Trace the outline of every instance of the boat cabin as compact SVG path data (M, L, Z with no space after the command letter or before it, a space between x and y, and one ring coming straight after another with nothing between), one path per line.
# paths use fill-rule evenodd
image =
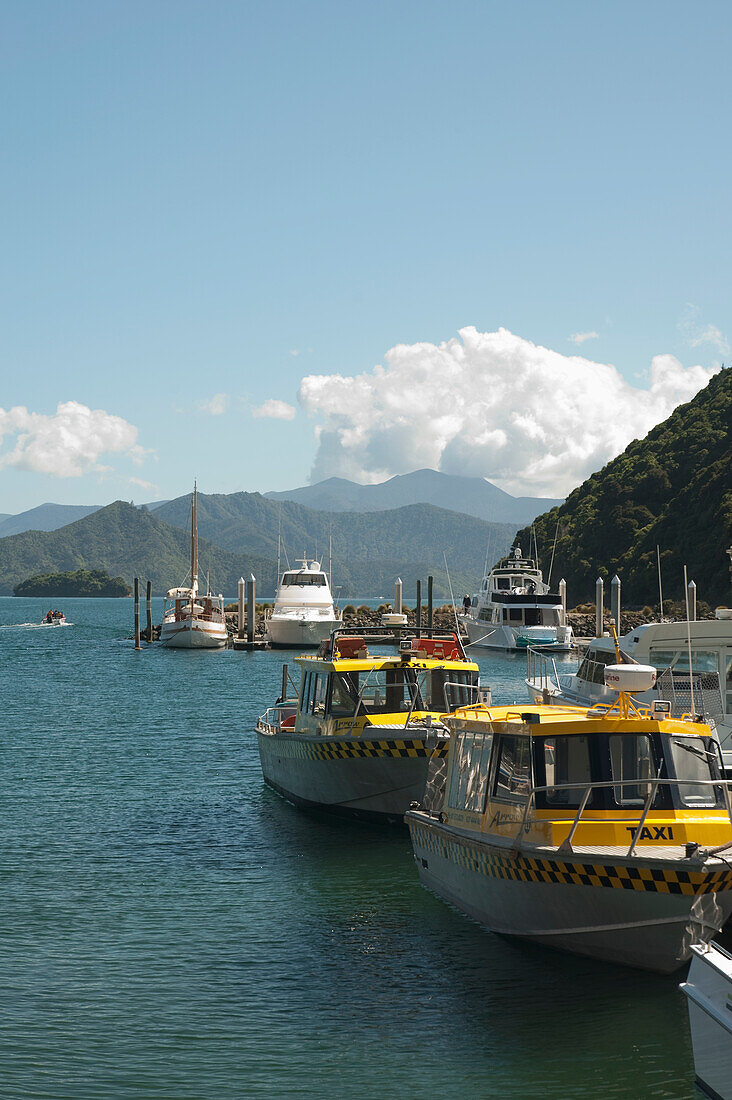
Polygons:
M605 845L628 847L633 844L721 844L732 838L732 830L720 748L707 725L668 719L661 702L653 712L634 711L627 717L608 710L598 713L581 708L556 706L468 708L446 719L452 731L445 779L441 791L432 781L432 809L454 826L552 847Z
M399 653L377 653L363 636L341 636L335 631L335 642L324 644L318 656L296 658L301 668L301 681L294 723L295 731L320 735L341 734L346 730L357 733L370 726L402 726L430 715L436 720L447 711L476 702L479 680L478 665L464 657L461 645L453 634L446 639L432 638L415 638L402 642Z

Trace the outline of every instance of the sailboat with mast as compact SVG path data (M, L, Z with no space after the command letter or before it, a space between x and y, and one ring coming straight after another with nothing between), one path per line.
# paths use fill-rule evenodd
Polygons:
M225 619L223 594L213 595L208 584L205 595L199 592L199 572L197 518L197 486L194 481L191 514L191 587L170 588L166 595L160 641L162 645L177 648L223 648L227 643L227 631Z

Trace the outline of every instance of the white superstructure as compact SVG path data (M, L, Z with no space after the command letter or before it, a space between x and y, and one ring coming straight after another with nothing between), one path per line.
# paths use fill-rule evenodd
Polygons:
M227 643L227 632L225 619L223 594L215 595L207 591L205 595L198 590L197 488L194 483L191 519L191 587L170 588L166 595L159 642L165 646L179 648L223 648Z
M288 570L283 574L277 591L273 608L266 622L267 640L272 647L318 647L340 623L340 614L335 608L327 576L317 561L301 559L296 562L301 568L294 570Z
M687 998L697 1086L705 1095L722 1100L732 1100L732 955L713 942L691 946L692 958L687 981L680 986Z
M470 644L511 651L526 649L529 645L546 649L567 651L573 648L573 631L566 621L566 613L558 594L551 593L535 560L523 557L520 547L516 547L509 556L499 561L483 579L480 591L473 596L470 609L459 618L469 636Z

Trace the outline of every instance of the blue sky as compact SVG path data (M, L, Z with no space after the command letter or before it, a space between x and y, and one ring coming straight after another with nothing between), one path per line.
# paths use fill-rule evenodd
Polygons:
M493 370L521 373L532 343L558 354L540 369L557 370L563 407L572 402L574 369L563 373L562 356L616 367L616 377L581 366L598 384L585 392L618 397L604 415L623 420L623 409L646 405L652 422L694 392L726 354L730 320L729 83L732 7L723 3L277 3L94 3L0 5L3 173L1 409L26 408L1 422L0 511L16 512L49 499L69 503L163 498L187 491L195 475L205 492L287 488L331 472L371 479L410 468L422 457L411 406L425 410L421 430L429 435L435 404L469 409L471 366L454 378L429 349L410 353L408 374L385 394L371 374L395 345L441 345L469 326L486 335L503 328L519 339L509 358L486 343L474 385L490 389ZM553 493L560 456L546 475L495 458L497 442L475 452L447 426L429 463L491 477L510 489ZM300 384L303 377L336 375L365 380L343 393L343 411L328 403L329 385ZM672 383L646 400L653 358L678 359ZM568 481L624 443L622 433L565 468ZM296 410L291 420L251 414L271 398ZM86 437L70 402L125 421L92 420ZM401 393L406 417L392 417L386 443L378 427ZM430 399L409 378L426 376L431 362ZM478 423L496 416L478 404Z

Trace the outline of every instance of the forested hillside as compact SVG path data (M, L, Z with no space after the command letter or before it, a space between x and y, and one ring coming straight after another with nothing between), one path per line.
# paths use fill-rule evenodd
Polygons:
M695 579L699 598L711 604L732 604L727 548L732 544L732 369L722 369L692 401L678 408L642 440L633 441L623 453L571 493L564 504L538 517L533 526L541 543L551 542L558 531L553 577L566 577L570 603L594 600L595 579L600 575L608 579L617 573L623 583L623 601L639 604L658 602L656 546L661 550L664 596L679 599L683 593L683 565L687 565L689 579ZM529 528L517 535L528 544Z

